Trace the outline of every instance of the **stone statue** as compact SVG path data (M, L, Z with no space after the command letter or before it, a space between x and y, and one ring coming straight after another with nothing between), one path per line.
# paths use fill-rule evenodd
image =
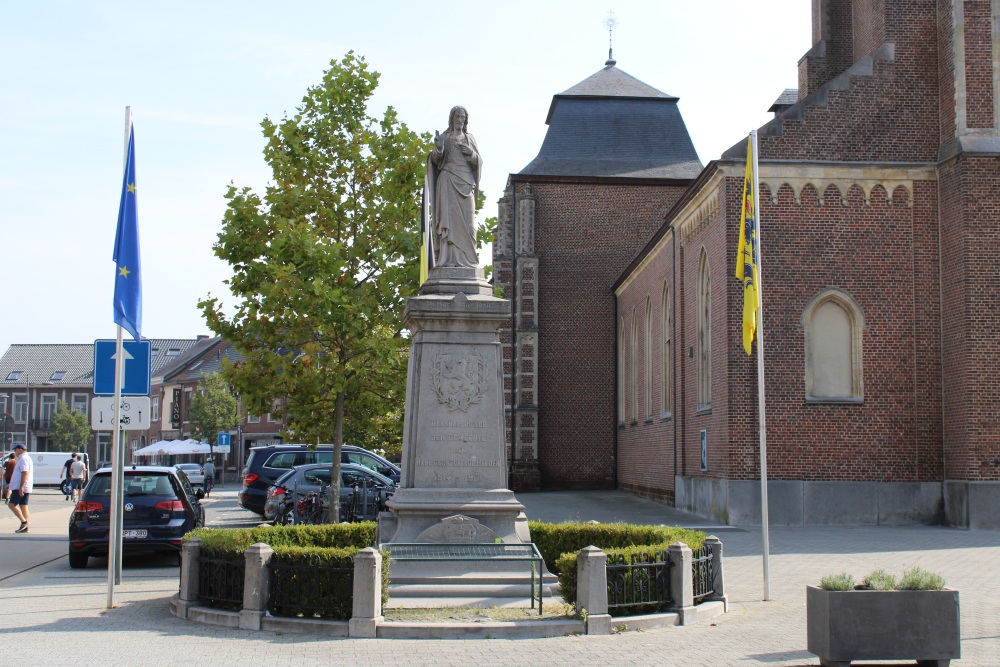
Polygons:
M463 106L455 106L450 110L448 130L441 134L435 132L435 146L428 158L425 200L430 204L434 246L435 266L446 267L477 267L479 262L476 239L475 208L479 187L482 160L474 137L467 133L468 113Z

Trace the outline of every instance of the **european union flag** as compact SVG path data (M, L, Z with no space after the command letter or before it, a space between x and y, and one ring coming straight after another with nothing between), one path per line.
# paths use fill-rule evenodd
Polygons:
M136 190L134 139L134 129L130 128L128 150L119 211L113 260L116 264L114 299L114 320L132 335L135 340L141 339L142 308L142 297Z

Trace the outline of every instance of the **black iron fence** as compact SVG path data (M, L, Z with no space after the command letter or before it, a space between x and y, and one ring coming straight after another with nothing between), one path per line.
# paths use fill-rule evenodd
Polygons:
M314 617L343 620L351 618L353 598L354 563L353 557L324 556L312 554L275 553L270 559L271 580L270 593L266 608L272 615L288 617Z
M199 553L198 582L198 599L218 608L240 610L243 603L246 560L244 552L219 549L202 548Z
M638 609L645 608L650 611L673 604L670 587L670 564L666 550L653 553L643 552L632 554L627 563L625 554L612 554L608 556L607 563L608 610L621 610L634 607Z
M713 580L714 582L714 555L710 547L704 546L700 548L692 551L693 596L696 603L703 598L714 593Z

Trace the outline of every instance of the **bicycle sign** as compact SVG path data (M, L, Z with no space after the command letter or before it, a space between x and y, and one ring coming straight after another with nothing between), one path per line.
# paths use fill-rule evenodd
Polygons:
M94 430L103 431L112 431L117 427L126 430L143 430L149 428L150 418L150 398L146 396L134 396L122 397L116 412L114 397L99 396L92 399L91 412L91 425Z

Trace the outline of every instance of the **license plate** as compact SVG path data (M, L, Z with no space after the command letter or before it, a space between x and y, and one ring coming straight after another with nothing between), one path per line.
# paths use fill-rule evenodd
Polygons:
M143 529L136 530L123 530L122 537L126 539L147 538L147 530Z

